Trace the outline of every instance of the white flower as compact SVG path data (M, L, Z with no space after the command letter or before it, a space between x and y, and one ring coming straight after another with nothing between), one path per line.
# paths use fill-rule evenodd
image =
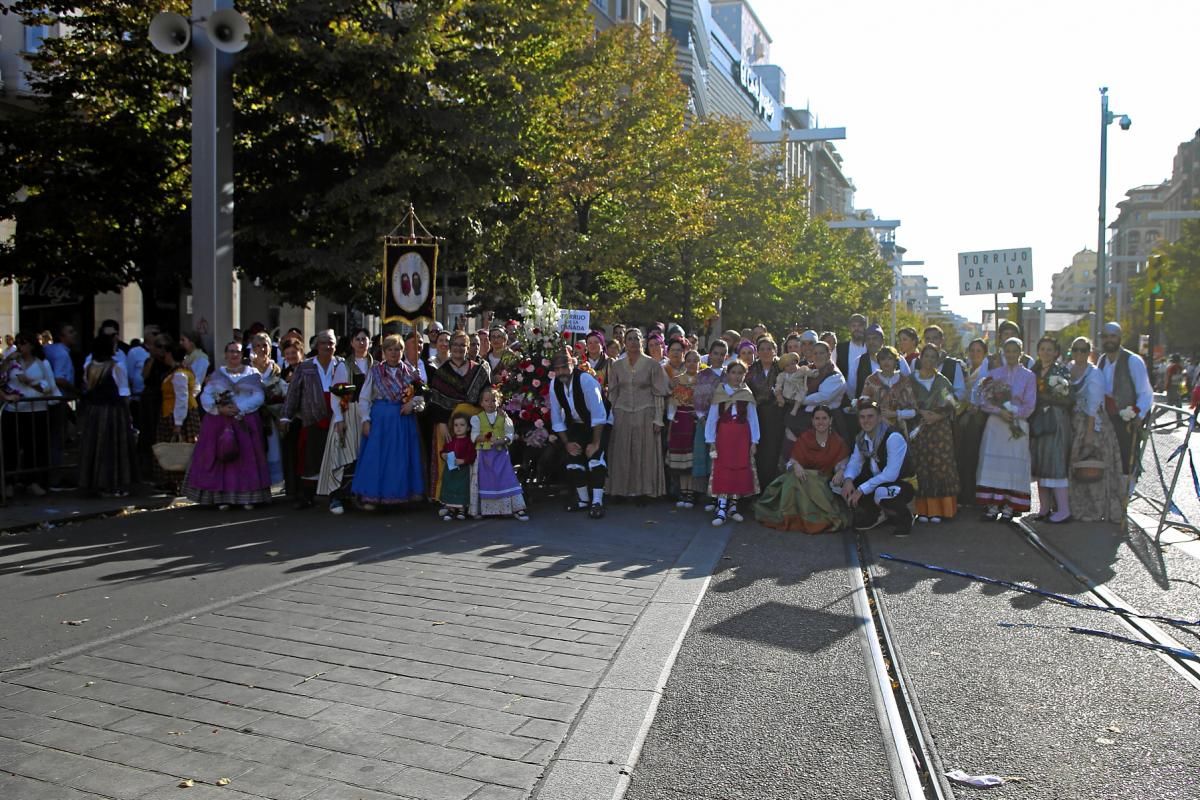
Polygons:
M1015 414L1017 411L1017 406L1011 401L1006 401L1002 407L1006 410L1010 412Z
M1128 422L1132 421L1137 415L1136 409L1132 406L1129 406L1119 411L1119 416L1123 421Z

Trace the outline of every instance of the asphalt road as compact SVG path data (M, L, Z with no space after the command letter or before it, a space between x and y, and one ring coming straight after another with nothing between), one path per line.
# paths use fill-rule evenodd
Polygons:
M333 565L361 561L447 530L428 510L335 516L320 507L301 512L283 503L250 511L221 512L200 507L141 513L0 537L0 642L0 670L59 651L304 576Z

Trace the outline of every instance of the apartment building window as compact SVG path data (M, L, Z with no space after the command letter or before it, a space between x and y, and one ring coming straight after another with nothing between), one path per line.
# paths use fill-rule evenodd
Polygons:
M26 25L24 29L24 52L29 53L34 53L40 50L43 42L50 34L50 29L48 25ZM39 14L47 13L44 9Z
M662 33L663 29L663 22L662 18L655 14L652 18L651 30L654 35L658 35Z
M645 2L638 2L636 23L640 25L644 23L649 18L649 9Z
M628 20L630 17L629 0L618 0L617 5L617 19Z

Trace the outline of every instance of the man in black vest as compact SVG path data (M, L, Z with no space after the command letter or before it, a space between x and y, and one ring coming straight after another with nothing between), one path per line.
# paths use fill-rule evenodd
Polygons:
M598 381L584 370L576 369L574 356L568 351L555 354L551 364L556 376L549 396L552 430L562 442L567 452L567 471L571 485L575 488L578 496L577 502L568 506L567 512L587 511L590 518L599 519L604 516L603 494L607 473L605 455L609 434L609 409Z
M926 327L923 333L924 341L938 348L940 361L939 372L951 382L956 400L961 403L966 399L965 371L963 362L947 355L944 349L944 333L940 326L932 325Z
M870 530L889 520L893 523L895 536L906 536L911 533L913 517L908 504L916 496L910 479L914 473L908 457L908 442L900 431L889 427L882 419L878 403L862 397L858 403L858 414L861 431L855 439L850 458L845 470L841 494L854 513L854 522L857 530Z
M1102 354L1097 365L1103 374L1105 382L1105 408L1115 430L1120 448L1123 474L1128 478L1131 472L1143 423L1153 406L1153 391L1145 363L1139 356L1121 346L1122 328L1117 322L1109 322L1103 326L1101 337Z

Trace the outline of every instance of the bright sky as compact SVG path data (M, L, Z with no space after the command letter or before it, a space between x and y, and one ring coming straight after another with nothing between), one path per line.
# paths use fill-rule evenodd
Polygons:
M787 105L811 108L822 127L847 127L847 139L837 143L846 171L857 186L856 207L872 209L879 218L901 219L896 242L909 250L904 258L927 262L905 271L927 273L951 309L977 322L993 296L960 297L957 292L957 252L1027 246L1033 249L1036 299L1050 300L1051 275L1069 264L1073 253L1097 246L1100 86L1109 86L1110 110L1133 117L1131 131L1109 125L1107 223L1111 223L1127 188L1169 179L1176 148L1200 127L1195 68L1195 37L1200 28L1200 3L1195 0L1146 0L1136 3L1107 0L1010 0L1004 3L969 0L839 0L749 0L773 40L770 60L786 70Z

